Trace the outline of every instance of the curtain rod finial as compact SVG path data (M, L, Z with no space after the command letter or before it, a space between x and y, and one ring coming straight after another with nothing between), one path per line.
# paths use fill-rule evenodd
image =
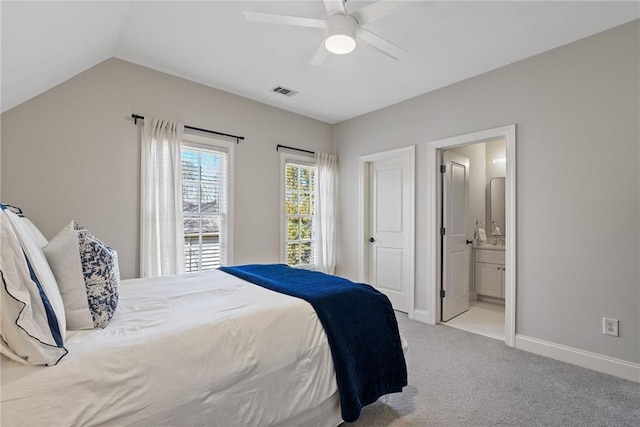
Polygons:
M137 122L140 118L140 120L144 120L144 116L142 116L138 115L134 113L130 115L134 121L134 124L137 125Z

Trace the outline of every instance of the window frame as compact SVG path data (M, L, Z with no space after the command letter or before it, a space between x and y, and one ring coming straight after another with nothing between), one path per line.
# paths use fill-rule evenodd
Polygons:
M181 143L181 158L182 156L182 147L204 150L225 152L227 157L227 190L226 203L227 207L226 218L226 240L224 257L225 261L222 265L233 265L234 243L234 213L234 158L235 142L228 141L210 136L188 133L183 133L183 137Z
M287 226L286 203L286 164L291 163L306 166L310 166L316 168L315 179L315 185L314 198L317 193L317 167L314 156L308 155L303 155L281 152L280 155L280 254L281 262L288 265L287 260ZM315 252L316 235L317 237L315 214L314 215L311 243ZM306 264L296 265L295 267L304 269L315 270L317 265L315 262L317 256L314 256L314 264ZM317 213L317 199L315 202Z

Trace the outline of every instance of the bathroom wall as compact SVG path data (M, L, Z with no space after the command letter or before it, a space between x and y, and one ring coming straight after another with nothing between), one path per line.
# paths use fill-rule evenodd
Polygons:
M494 163L493 160L506 158L506 147L505 140L501 138L494 141L486 142L486 178L487 184L490 182L491 178L498 177L506 177L506 162Z

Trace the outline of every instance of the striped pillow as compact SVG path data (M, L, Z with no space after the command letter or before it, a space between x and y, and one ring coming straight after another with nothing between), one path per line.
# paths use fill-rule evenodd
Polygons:
M25 216L20 208L14 206L8 205L4 205L8 210L14 213L21 218L26 228L30 232L30 237L36 244L39 248L43 248L47 244L47 240L37 227Z
M0 204L0 239L2 243L0 251L1 309L0 352L11 359L27 365L54 365L68 353L64 345L64 311L60 314L56 312L55 306L44 282L42 272L48 270L48 265L34 265L34 259L27 256L27 249L21 242L14 226L17 216L7 210L5 205ZM32 253L34 243L26 241L28 248ZM52 280L44 275L46 280Z

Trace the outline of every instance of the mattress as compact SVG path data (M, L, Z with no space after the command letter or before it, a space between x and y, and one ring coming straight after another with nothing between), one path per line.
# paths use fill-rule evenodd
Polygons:
M68 332L65 345L70 352L54 367L24 366L2 357L1 420L2 426L27 425L125 425L294 426L300 425L335 426L342 423L331 354L325 333L312 307L305 301L271 291L216 270L185 275L122 281L119 306L110 324L104 329Z

